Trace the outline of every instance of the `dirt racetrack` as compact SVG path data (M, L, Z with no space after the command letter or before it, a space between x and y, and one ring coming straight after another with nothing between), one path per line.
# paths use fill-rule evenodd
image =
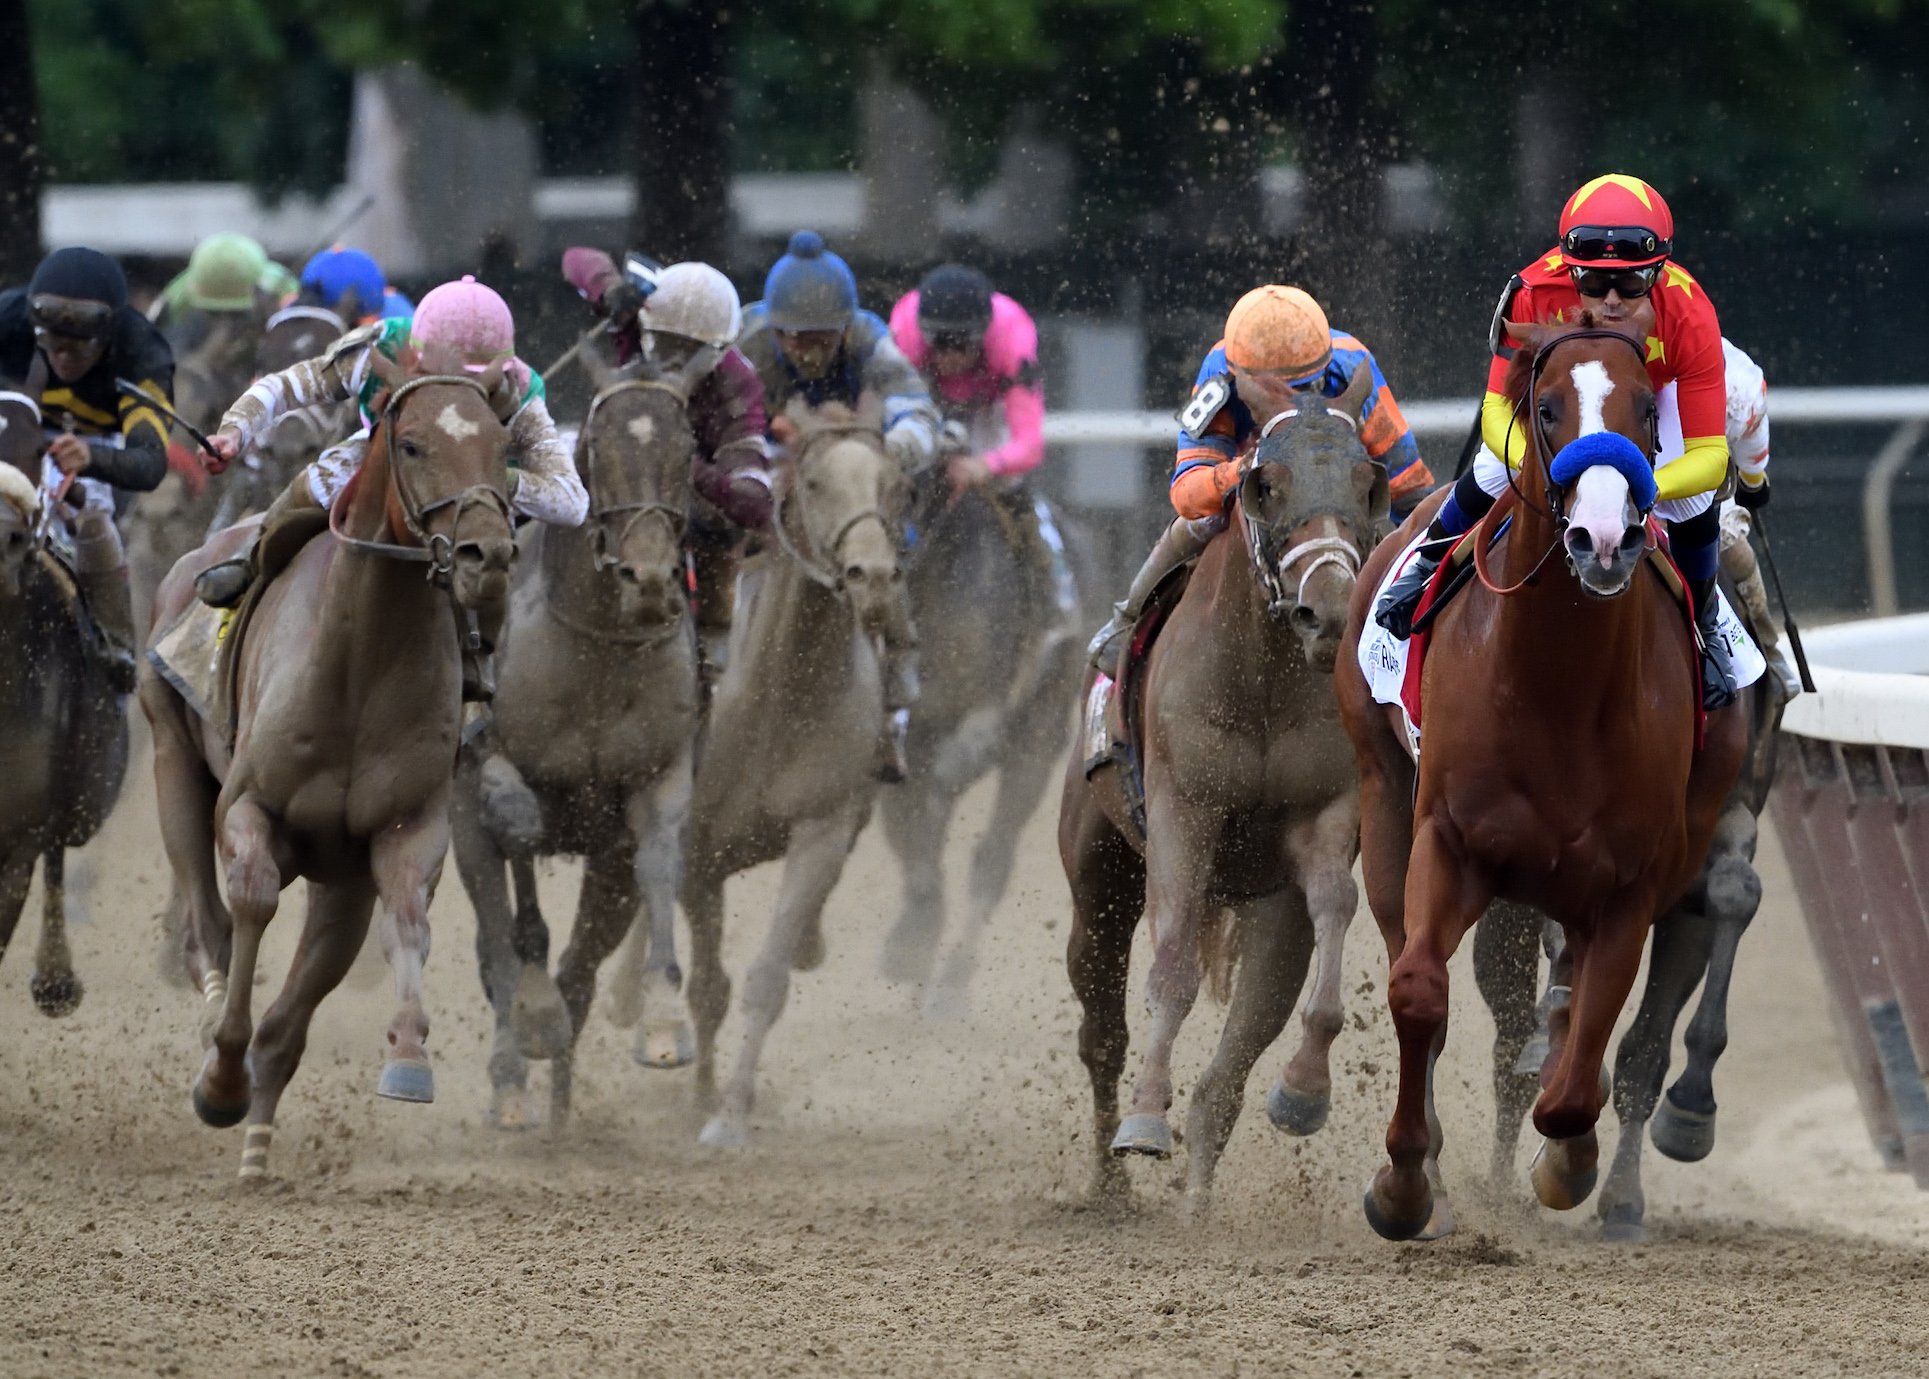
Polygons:
M1304 1143L1274 1133L1259 1105L1284 1050L1262 1059L1224 1166L1212 1220L1188 1225L1172 1185L1181 1163L1134 1165L1137 1207L1124 1213L1088 1207L1089 1101L1061 959L1068 918L1048 804L1031 824L968 1022L932 1026L875 974L878 944L896 906L896 872L874 830L866 833L827 912L828 964L798 980L767 1060L752 1147L732 1154L699 1151L687 1072L647 1072L630 1062L627 1038L594 1016L579 1066L577 1120L564 1134L506 1137L484 1125L487 1022L473 960L471 917L451 866L438 899L429 988L439 1100L413 1107L373 1097L388 1006L379 956L321 1009L304 1066L283 1103L268 1185L236 1185L241 1132L204 1129L188 1107L197 1002L156 978L154 913L167 887L144 756L104 837L72 863L83 1007L62 1023L38 1016L27 995L38 895L0 972L0 1298L0 1375L952 1374L1666 1375L1923 1373L1929 1366L1929 1196L1879 1169L1843 1075L1806 938L1773 837L1760 858L1769 896L1741 953L1716 1152L1697 1167L1647 1157L1651 1244L1600 1245L1591 1205L1561 1218L1532 1205L1523 1167L1497 1198L1480 1191L1489 1135L1488 1027L1463 954L1455 961L1455 1024L1439 1081L1460 1235L1435 1245L1390 1246L1369 1234L1358 1204L1391 1108L1392 1039L1378 983L1385 959L1364 909L1348 941L1350 1026L1338 1043L1332 1122ZM760 941L776 875L768 868L731 885L731 971ZM1181 1092L1217 1033L1219 1011L1202 1001L1180 1049ZM298 925L299 888L272 929L263 965L278 984ZM552 918L567 923L575 872L560 866L545 880ZM989 799L980 789L953 830L953 875Z

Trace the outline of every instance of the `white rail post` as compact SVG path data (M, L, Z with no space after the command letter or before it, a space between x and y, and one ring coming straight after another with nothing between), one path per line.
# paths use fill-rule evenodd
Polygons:
M1891 501L1895 481L1929 426L1929 419L1918 417L1900 423L1872 463L1865 477L1862 496L1862 514L1872 614L1877 617L1893 616L1899 612L1891 516Z

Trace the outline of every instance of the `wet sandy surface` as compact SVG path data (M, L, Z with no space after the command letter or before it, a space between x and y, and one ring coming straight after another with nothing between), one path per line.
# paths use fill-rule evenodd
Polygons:
M1337 1044L1333 1117L1317 1138L1296 1143L1269 1128L1260 1102L1291 1042L1262 1058L1222 1170L1212 1219L1189 1222L1174 1185L1184 1162L1134 1164L1131 1209L1089 1204L1090 1104L1061 957L1070 916L1047 805L1030 825L967 1020L927 1024L910 993L876 976L877 947L896 909L896 870L874 830L866 833L827 912L828 963L799 979L766 1061L752 1145L728 1154L698 1149L688 1072L649 1072L630 1062L627 1036L593 1016L579 1064L576 1119L566 1131L506 1136L485 1126L488 1021L473 963L473 920L452 868L438 900L429 987L438 1101L409 1107L373 1097L388 1009L383 968L373 953L318 1015L306 1063L283 1102L268 1184L236 1184L241 1132L204 1129L189 1110L197 1002L156 977L154 923L167 883L144 758L103 838L69 866L87 917L73 931L86 1002L61 1023L37 1015L25 990L37 920L31 907L0 978L0 1374L857 1374L1897 1374L1929 1366L1929 1195L1879 1168L1845 1081L1808 943L1772 835L1761 859L1769 896L1740 954L1717 1149L1699 1166L1647 1157L1650 1243L1601 1245L1590 1205L1561 1217L1533 1205L1524 1166L1496 1193L1483 1187L1491 1124L1486 1022L1464 953L1455 962L1454 1030L1439 1078L1460 1234L1444 1243L1391 1246L1370 1235L1358 1206L1391 1106L1393 1040L1377 984L1385 959L1364 909L1348 941L1350 1025ZM731 885L729 966L738 975L764 929L776 873L765 868ZM1202 1001L1179 1048L1180 1100L1216 1038L1220 1012ZM278 983L299 925L298 888L271 930L264 967ZM574 869L557 865L544 882L559 941L574 899ZM989 798L970 797L950 848L955 877Z

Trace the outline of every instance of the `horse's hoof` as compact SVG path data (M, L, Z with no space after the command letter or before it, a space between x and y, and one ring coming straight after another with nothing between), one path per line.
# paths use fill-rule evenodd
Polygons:
M486 1117L488 1124L498 1130L506 1132L520 1132L536 1128L540 1122L527 1088L512 1085L494 1088L491 1106Z
M1618 1204L1602 1215L1601 1238L1604 1242L1641 1244L1647 1242L1649 1238L1640 1210L1631 1204Z
M204 1057L204 1061L191 1090L191 1099L198 1118L209 1127L223 1129L237 1125L246 1116L252 1093L251 1058L244 1059L244 1071L247 1075L248 1088L237 1101L230 1103L211 1097L205 1088L209 1071L219 1057L217 1051L210 1048Z
M1280 1131L1298 1137L1312 1136L1326 1124L1330 1108L1330 1094L1325 1092L1309 1094L1288 1087L1283 1081L1275 1082L1266 1099L1266 1112L1271 1123Z
M267 1177L267 1160L275 1126L270 1124L249 1125L245 1132L238 1177L246 1183Z
M631 1050L634 1060L643 1067L664 1070L680 1068L694 1061L696 1053L694 1034L686 1020L648 1022L639 1028Z
M1557 1211L1567 1211L1579 1206L1591 1195L1598 1178L1598 1163L1578 1172L1572 1170L1568 1163L1567 1141L1544 1139L1531 1167L1530 1176L1537 1198L1544 1206Z
M48 1018L60 1018L71 1014L78 1008L84 994L84 985L76 974L70 971L53 977L44 977L36 971L30 977L30 990L35 1006Z
M965 988L945 981L939 981L928 989L921 1003L921 1014L924 1019L933 1023L955 1023L966 1018L969 1013L969 1002Z
M434 1099L434 1077L431 1065L426 1060L406 1059L391 1059L386 1061L376 1089L377 1095L385 1098L414 1103L431 1103Z
M1697 1162L1708 1156L1715 1144L1716 1112L1699 1113L1676 1106L1671 1095L1664 1094L1649 1124L1649 1136L1657 1151L1671 1159L1682 1162Z
M519 1052L526 1058L541 1060L553 1059L568 1051L574 1040L574 1029L567 1008L553 979L545 968L539 964L527 963L522 967L512 999L510 1021Z
M1147 1155L1162 1160L1171 1158L1173 1150L1173 1136L1165 1117L1155 1114L1139 1113L1124 1117L1111 1143L1110 1150L1114 1156L1122 1157L1129 1154Z
M1380 1170L1369 1184L1363 1199L1364 1212L1369 1225L1379 1236L1390 1241L1407 1241L1418 1237L1431 1221L1433 1215L1432 1188L1422 1180L1425 1196L1421 1199L1418 1210L1409 1216L1398 1213L1381 1201L1381 1177L1393 1171L1389 1164Z
M744 1124L738 1118L719 1113L708 1121L699 1134L698 1141L700 1145L711 1148L732 1149L745 1147L748 1137Z
M820 918L807 925L803 933L799 936L793 956L792 969L797 972L811 972L821 967L826 959L826 948Z
M1457 1224L1446 1191L1434 1191L1429 1217L1424 1227L1412 1238L1423 1241L1430 1241L1444 1238L1453 1234Z

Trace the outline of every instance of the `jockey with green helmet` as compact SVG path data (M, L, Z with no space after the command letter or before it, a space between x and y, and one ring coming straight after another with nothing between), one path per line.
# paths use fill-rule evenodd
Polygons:
M505 421L510 433L511 503L526 516L560 526L580 525L589 503L570 450L560 438L547 409L543 378L514 354L514 321L502 297L470 276L439 286L424 297L412 321L389 317L354 330L332 342L324 354L258 380L226 413L210 442L229 463L267 435L281 415L307 407L356 399L367 424L374 420L370 407L384 387L369 361L372 353L404 362L423 346L438 346L458 354L465 371L478 374L499 363L514 404ZM203 601L217 607L235 606L255 581L272 578L309 538L325 527L330 506L360 467L370 439L369 423L353 436L321 453L272 504L249 550L201 572L195 590ZM464 697L485 702L494 694L490 661L498 626L484 625L480 656L465 656Z
M233 232L220 232L201 239L190 256L187 267L161 291L150 310L150 318L172 337L191 313L253 313L264 318L294 297L300 291L300 283L287 269L270 258L263 247L251 237Z
M848 266L812 231L798 231L767 276L763 300L747 308L738 346L762 378L767 415L780 419L793 397L813 407L833 401L855 408L863 394L875 395L882 404L884 445L909 478L921 475L936 463L941 422L925 382L893 340L888 326L877 315L859 308L855 278ZM904 746L910 707L917 699L916 639L906 589L900 581L884 639L885 740L880 744L877 776L891 783L905 778Z
M1671 212L1658 191L1632 175L1610 174L1589 180L1566 201L1559 220L1559 243L1512 277L1497 307L1489 338L1493 356L1481 417L1482 450L1437 513L1422 547L1375 607L1375 620L1404 638L1426 584L1454 542L1484 517L1525 457L1527 437L1503 388L1515 352L1506 324L1577 324L1585 311L1598 326L1624 330L1641 343L1660 408L1678 418L1679 451L1657 453L1655 514L1668 522L1672 557L1691 587L1702 644L1703 707L1711 710L1732 701L1737 688L1725 641L1715 632L1720 516L1715 497L1729 473L1726 366L1720 325L1705 288L1672 258L1674 229ZM1765 471L1743 469L1736 497L1744 509L1765 505L1769 493Z
M69 246L44 257L28 285L0 294L0 381L0 386L19 386L26 401L41 416L48 440L43 460L43 486L66 481L75 577L99 634L107 679L118 694L134 691L138 643L123 548L114 522L119 491L142 492L156 488L167 473L167 421L141 394L171 406L175 359L165 337L127 301L126 277L115 260L94 249Z

